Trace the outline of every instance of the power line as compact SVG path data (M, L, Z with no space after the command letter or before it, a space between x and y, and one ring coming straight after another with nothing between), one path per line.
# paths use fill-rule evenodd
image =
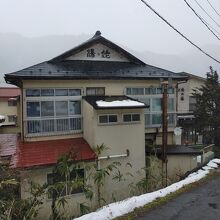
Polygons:
M199 4L197 0L194 0L196 3L206 14L219 28L220 26L214 19L213 19L201 5L202 4Z
M183 34L172 25L164 18L154 9L145 1L143 0L139 0L142 2L151 10L159 17L168 25L181 36L186 40L192 45L202 52L204 54L215 61L220 64L220 61L215 58L206 52L194 43Z
M207 0L208 3L218 16L220 17L220 13L218 13L218 12L210 2L211 1Z
M208 23L208 22L203 19L195 10L196 9L193 9L191 5L185 0L184 1L187 5L199 19L208 29L219 41L220 39L216 34L215 34L213 30L215 30L219 35L220 33L209 24Z

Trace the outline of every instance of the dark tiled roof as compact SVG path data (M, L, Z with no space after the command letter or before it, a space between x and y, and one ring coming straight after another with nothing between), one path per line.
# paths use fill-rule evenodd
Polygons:
M148 79L163 78L184 79L188 78L185 75L176 73L156 67L148 65L137 65L133 63L125 62L114 62L92 61L63 61L55 63L45 62L27 68L16 72L5 75L5 80L12 83L14 82L16 85L16 82L22 79L63 79L61 80L70 79L76 80L83 79L95 79L99 80L104 79L114 80L129 79Z
M192 154L199 155L203 153L201 151L197 149L193 149L192 147L184 146L168 146L167 149L167 154Z
M74 155L74 159L78 161L95 160L97 156L86 141L82 138L77 138L54 140L43 141L29 142L21 142L19 138L15 134L11 135L4 135L0 134L0 156L11 156L11 161L10 163L12 167L17 168L28 168L36 166L46 166L55 164L61 155L66 154L72 153Z
M24 69L16 72L10 73L5 75L5 81L19 86L19 82L23 79L60 79L64 80L69 79L77 80L82 79L94 79L98 80L107 79L111 80L132 79L143 79L166 78L181 79L185 79L188 77L184 74L180 73L176 73L153 66L146 64L140 60L117 45L101 36L99 32L97 32L96 35L84 43L46 62L41 63ZM97 61L65 60L66 58L83 50L97 43L101 43L111 48L119 53L123 56L127 58L130 62L115 62Z
M103 101L110 102L114 101L131 100L136 101L140 103L141 103L141 102L135 99L125 96L84 96L83 98L95 109L128 109L141 108L145 108L150 106L145 106L147 105L143 103L144 105L142 106L116 106L102 107L98 106L96 102L101 100Z
M203 153L200 150L192 148L193 147L187 146L168 146L167 149L167 154L170 155L200 155ZM161 154L161 147L159 148L157 148L154 150L147 149L147 153L155 153L155 150L157 154Z

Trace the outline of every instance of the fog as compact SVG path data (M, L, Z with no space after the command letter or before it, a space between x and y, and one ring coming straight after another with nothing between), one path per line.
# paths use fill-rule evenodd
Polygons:
M169 27L139 0L81 0L79 1L73 0L0 0L0 34L11 33L19 34L30 41L42 37L50 36L54 35L59 36L92 36L96 30L100 30L103 36L114 42L139 54L147 53L146 51L162 55L177 56L190 53L193 54L199 54L196 49ZM219 52L220 41L212 34L207 29L192 12L186 5L183 0L145 0L172 24L189 38L196 44L220 60ZM194 0L188 0L195 10L220 33L220 27L211 20L199 7ZM220 18L210 6L206 0L197 0L217 23L220 24ZM200 55L203 62L214 64L216 69L220 70L219 65L203 55ZM209 0L218 12L220 12L220 0ZM184 69L184 63L180 62L182 71L194 71L193 62L189 64L193 67ZM157 60L156 65L166 67L163 60ZM7 43L16 47L10 38ZM7 49L5 46L3 52L0 47L0 53L4 53ZM46 57L42 53L42 59ZM153 59L149 57L149 62ZM173 61L175 67L175 57ZM1 70L1 62L0 64L0 72ZM204 73L205 69L201 69ZM201 71L199 68L197 72ZM44 47L46 46L44 41Z

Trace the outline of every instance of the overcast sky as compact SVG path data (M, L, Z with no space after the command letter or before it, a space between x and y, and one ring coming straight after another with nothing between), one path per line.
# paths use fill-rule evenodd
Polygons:
M32 37L50 35L73 35L88 34L92 36L96 30L100 30L103 36L115 42L123 45L133 50L137 50L142 51L147 50L160 53L169 54L178 54L185 50L193 49L193 47L172 30L154 14L139 0L58 0L0 0L0 32L4 33L11 32L20 34L28 37ZM202 24L195 16L186 5L183 0L145 0L151 5L177 28L185 34L194 42L202 47L208 44L220 45L220 41L215 38ZM208 4L206 0L197 0L219 24L220 24L220 18L212 9ZM188 0L197 11L211 24L220 32L220 28L209 19L193 0ZM220 13L220 0L209 0L219 13Z

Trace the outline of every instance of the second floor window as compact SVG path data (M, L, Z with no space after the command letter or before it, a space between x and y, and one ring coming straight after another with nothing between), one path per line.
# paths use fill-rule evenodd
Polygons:
M140 122L140 114L124 114L123 117L123 122L129 122L127 123L132 122Z
M77 115L81 115L81 101L76 101L70 100L68 101L27 101L27 117L47 117L60 116Z
M82 128L81 103L81 89L57 89L45 88L43 89L26 89L26 120L27 122L26 131L28 135L44 135L49 133L55 135L59 133L81 132Z
M99 115L99 124L113 124L118 122L118 116L115 114L110 114L108 115Z
M86 90L86 95L91 96L104 96L105 94L105 88L103 87L87 87Z

